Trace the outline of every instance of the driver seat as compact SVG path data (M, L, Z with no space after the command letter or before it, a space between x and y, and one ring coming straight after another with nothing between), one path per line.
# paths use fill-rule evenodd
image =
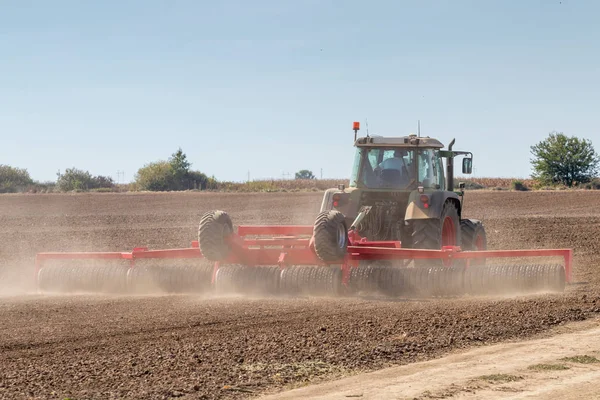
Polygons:
M395 169L383 169L381 172L381 178L383 182L394 185L394 186L402 184L403 178L403 177L407 175L402 174L405 172ZM403 170L406 170L406 167L403 167Z

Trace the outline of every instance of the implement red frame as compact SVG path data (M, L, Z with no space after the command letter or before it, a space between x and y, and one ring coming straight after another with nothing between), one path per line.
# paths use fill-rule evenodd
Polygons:
M312 248L311 239L313 227L300 225L281 226L239 226L236 234L232 235L228 240L232 250L230 256L220 264L243 264L248 266L271 265L279 265L283 268L288 265L328 265L317 257ZM368 241L364 239L355 240L353 235L350 239L346 257L333 264L340 264L344 271L344 284L347 280L349 268L356 266L362 260L443 259L442 260L462 259L540 257L563 257L566 282L571 282L573 255L572 249L541 249L507 250L461 251L459 247L445 247L441 250L403 249L399 241ZM143 247L134 248L132 252L47 252L37 253L35 262L36 282L39 271L46 260L88 260L95 259L130 260L130 268L135 268L135 259L186 259L203 258L197 241L193 241L190 248L164 249L153 250ZM280 237L248 239L244 236L260 236L262 235L284 235ZM219 266L216 262L215 271ZM307 238L297 237L303 235Z

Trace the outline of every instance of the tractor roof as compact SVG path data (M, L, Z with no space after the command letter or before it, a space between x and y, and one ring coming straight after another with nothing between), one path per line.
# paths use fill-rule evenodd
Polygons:
M441 142L436 139L428 137L418 137L414 134L409 136L399 137L385 137L377 136L361 137L356 140L355 146L360 147L407 147L412 148L416 147L423 148L434 148L441 149L445 146Z

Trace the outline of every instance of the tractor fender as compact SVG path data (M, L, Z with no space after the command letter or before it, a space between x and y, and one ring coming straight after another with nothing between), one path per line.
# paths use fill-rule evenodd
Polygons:
M333 194L339 192L339 189L335 188L330 188L332 189L327 189L324 193L320 210L320 212L331 210L333 207Z
M423 192L429 196L429 207L425 208L423 203L420 199L421 194L417 191L411 192L408 203L407 209L405 215L405 221L423 219L440 218L445 202L449 200L454 202L456 204L460 217L461 211L460 197L456 193L448 191L427 191Z
M341 212L346 216L348 224L351 224L358 214L361 197L361 190L355 187L349 187L351 188L346 188L342 191L337 188L331 188L326 190L323 195L320 212L332 210L336 210ZM336 194L341 194L343 199L338 207L334 207L333 196Z

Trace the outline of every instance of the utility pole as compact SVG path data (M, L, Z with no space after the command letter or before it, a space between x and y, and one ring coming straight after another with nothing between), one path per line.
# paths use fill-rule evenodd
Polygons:
M125 179L125 172L123 171L118 170L117 173L117 183L124 183Z
M323 177L323 170L321 167L320 172L320 178L322 181Z
M247 174L248 174L247 182L250 182L250 172L249 169Z

